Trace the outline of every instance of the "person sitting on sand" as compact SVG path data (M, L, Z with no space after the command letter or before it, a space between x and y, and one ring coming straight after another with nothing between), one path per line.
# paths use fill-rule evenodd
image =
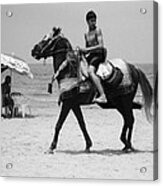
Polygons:
M7 115L8 111L7 109L9 108L11 113L12 111L12 109L14 105L14 102L12 98L11 97L11 78L10 76L6 76L4 83L1 84L2 98L2 107L5 107L6 111L5 111Z

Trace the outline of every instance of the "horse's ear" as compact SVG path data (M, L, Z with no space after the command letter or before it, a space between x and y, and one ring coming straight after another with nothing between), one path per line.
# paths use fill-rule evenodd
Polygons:
M59 26L58 28L58 32L61 33L62 30Z
M61 32L61 28L59 26L56 30L55 36L56 34L56 36L60 34Z
M60 34L62 29L59 27L53 27L52 31L53 29L53 37L59 34Z

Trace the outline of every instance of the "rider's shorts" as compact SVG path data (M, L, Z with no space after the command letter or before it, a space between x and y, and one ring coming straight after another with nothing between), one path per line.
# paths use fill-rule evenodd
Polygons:
M103 63L105 61L107 52L106 48L102 48L98 49L89 53L87 57L86 57L88 64L94 66L97 71L98 68L100 63Z

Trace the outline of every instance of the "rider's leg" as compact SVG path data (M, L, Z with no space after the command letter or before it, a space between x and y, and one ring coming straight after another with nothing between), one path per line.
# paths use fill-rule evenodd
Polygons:
M103 88L101 84L100 78L98 78L98 77L95 73L95 67L91 65L89 67L89 74L94 83L96 87L99 92L100 96L98 98L97 97L95 101L98 102L107 102L107 101Z
M88 64L84 56L82 54L80 65L80 74L81 72L80 76L81 74L81 79L84 80L89 77L88 70Z

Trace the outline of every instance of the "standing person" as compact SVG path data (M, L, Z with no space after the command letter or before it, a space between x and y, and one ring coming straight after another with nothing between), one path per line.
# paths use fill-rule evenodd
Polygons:
M84 34L85 38L86 48L82 48L81 51L82 52L86 54L86 59L89 65L88 72L100 95L98 95L100 96L93 101L97 102L107 102L106 96L105 96L103 88L101 84L101 80L100 79L96 74L96 72L100 63L104 62L106 58L106 50L104 47L103 37L101 29L96 26L97 17L94 11L89 11L86 15L86 20L88 27L88 32Z

